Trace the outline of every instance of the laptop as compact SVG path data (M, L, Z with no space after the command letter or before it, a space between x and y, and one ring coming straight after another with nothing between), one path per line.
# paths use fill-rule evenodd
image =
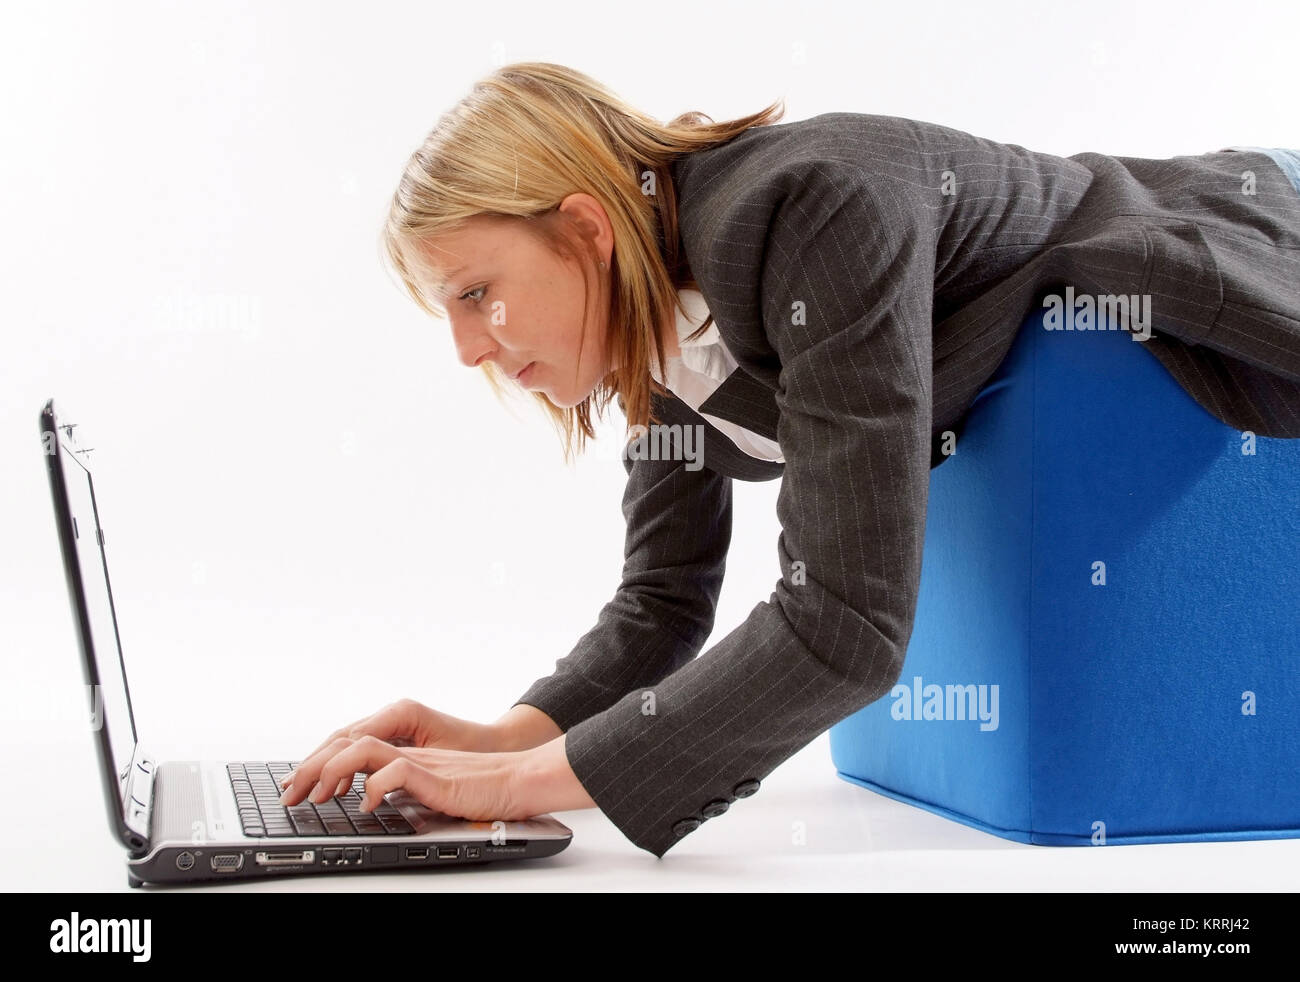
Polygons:
M40 413L40 429L74 624L90 699L91 723L111 830L127 851L127 883L179 883L273 876L431 869L552 856L568 846L573 832L548 814L521 821L474 822L433 811L404 790L393 791L370 813L360 812L364 775L358 773L350 790L319 805L307 801L287 809L279 804L279 778L301 762L284 760L158 761L141 741L130 697L104 549L104 537L84 439L78 439L80 426L58 418L52 399Z

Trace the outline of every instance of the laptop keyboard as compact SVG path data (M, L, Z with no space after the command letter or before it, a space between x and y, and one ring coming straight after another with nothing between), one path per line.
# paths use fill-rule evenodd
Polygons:
M414 830L391 803L383 799L371 813L361 813L365 774L357 773L348 792L317 805L307 800L288 808L280 804L280 780L302 762L236 762L227 764L227 770L238 806L244 834L259 837L413 834Z

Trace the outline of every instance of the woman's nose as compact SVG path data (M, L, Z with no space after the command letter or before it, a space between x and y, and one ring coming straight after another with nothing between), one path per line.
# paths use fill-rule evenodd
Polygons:
M482 354L476 355L463 355L461 358L462 362L469 367L477 367L483 363L492 359L492 349L486 349Z
M474 335L458 333L453 328L453 336L459 360L467 367L476 367L494 353L496 346L490 338L481 333Z

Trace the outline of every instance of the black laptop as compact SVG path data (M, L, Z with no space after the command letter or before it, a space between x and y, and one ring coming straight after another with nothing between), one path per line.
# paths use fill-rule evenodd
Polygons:
M364 774L356 774L351 789L319 805L307 801L289 808L280 805L279 779L300 762L284 760L160 761L150 756L141 740L130 697L109 578L99 511L80 425L57 418L53 399L40 412L41 445L46 459L59 540L90 705L90 725L97 750L111 829L127 850L128 883L189 882L250 877L441 868L556 855L570 843L573 832L548 814L521 821L473 822L433 811L403 790L390 793L370 814L361 812Z

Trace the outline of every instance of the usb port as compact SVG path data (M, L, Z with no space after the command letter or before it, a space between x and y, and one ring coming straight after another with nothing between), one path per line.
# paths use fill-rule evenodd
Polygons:
M429 856L429 848L412 848L408 847L405 852L406 859L409 861L416 860L426 860Z
M444 859L454 859L458 857L459 851L459 847L437 847L437 858L441 860Z

